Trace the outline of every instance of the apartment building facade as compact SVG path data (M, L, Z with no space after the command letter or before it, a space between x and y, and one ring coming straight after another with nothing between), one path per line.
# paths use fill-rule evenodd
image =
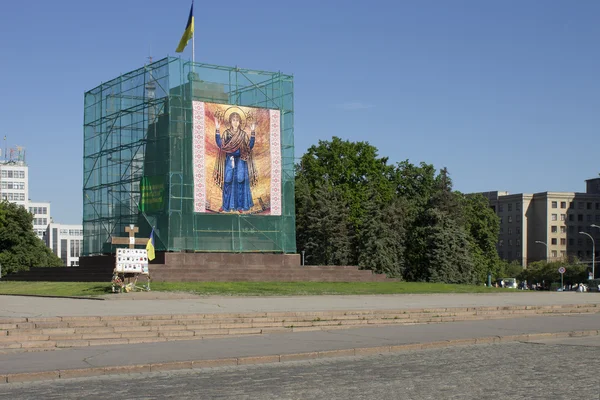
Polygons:
M544 192L532 194L511 194L499 191L482 193L489 201L492 208L500 219L500 230L497 245L499 257L509 261L516 261L525 266L532 262L543 260L553 261L570 257L575 257L591 265L593 251L595 250L595 258L599 258L599 251L594 244L600 245L600 178L586 180L586 193L568 192Z

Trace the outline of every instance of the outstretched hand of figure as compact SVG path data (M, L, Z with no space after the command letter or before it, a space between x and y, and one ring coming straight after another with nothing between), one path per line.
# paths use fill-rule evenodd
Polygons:
M218 117L215 117L215 126L217 130L220 128L220 122Z
M254 132L256 128L256 123L254 120L251 125L251 131Z

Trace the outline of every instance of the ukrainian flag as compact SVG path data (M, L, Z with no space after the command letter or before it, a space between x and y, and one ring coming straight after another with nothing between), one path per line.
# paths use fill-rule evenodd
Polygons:
M148 260L150 261L154 259L155 257L154 237L154 228L153 228L149 239L147 243L146 248L148 256Z
M193 0L192 3L188 20L184 33L182 37L176 50L179 53L183 52L189 41L192 37L194 32L194 25L193 4Z

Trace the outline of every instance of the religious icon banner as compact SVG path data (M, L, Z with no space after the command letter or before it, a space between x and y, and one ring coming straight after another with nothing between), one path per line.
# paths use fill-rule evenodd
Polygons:
M226 213L272 215L281 215L281 171L280 114L279 110L210 103L193 101L193 163L194 185L194 212L209 213Z

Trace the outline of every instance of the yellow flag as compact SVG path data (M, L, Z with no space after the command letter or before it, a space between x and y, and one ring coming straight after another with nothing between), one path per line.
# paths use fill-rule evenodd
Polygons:
M154 230L153 228L149 239L147 243L146 248L148 256L148 260L150 261L154 259L155 257L154 237L153 234L154 234Z
M189 41L192 37L194 32L194 24L193 5L193 1L192 3L189 16L185 30L182 37L176 50L179 53L183 52Z

